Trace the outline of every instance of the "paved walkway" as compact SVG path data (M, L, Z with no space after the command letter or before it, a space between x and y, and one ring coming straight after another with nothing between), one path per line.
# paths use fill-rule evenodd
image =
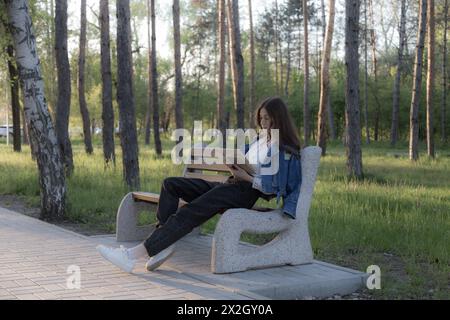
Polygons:
M98 238L86 237L24 215L0 208L0 300L9 299L139 299L158 299L162 300L175 299L215 299L237 300L252 299L250 297L232 292L185 275L166 267L160 271L149 273L144 269L144 260L136 269L134 274L127 274L104 260L97 252L95 248L98 243ZM73 274L66 272L71 265L79 266L81 271L81 289L67 289L67 279Z
M208 236L189 235L178 242L175 254L155 272L149 272L144 269L145 260L139 261L132 275L124 272L103 259L94 248L100 243L117 247L122 244L129 247L137 243L117 243L113 235L87 237L0 207L0 299L111 299L210 300L292 299L306 297L327 297L336 294L344 295L352 293L363 286L367 275L361 272L318 261L308 265L278 267L221 275L210 273L211 247L212 237ZM70 266L79 266L81 277L81 289L68 289L67 280L73 274L67 272Z

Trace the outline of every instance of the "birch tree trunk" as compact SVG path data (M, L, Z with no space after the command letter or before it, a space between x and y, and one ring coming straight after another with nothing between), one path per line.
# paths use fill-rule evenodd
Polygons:
M435 7L434 0L429 0L428 4L427 13L427 51L428 61L427 66L428 70L427 74L426 95L426 109L427 119L426 123L427 137L427 152L429 157L433 158L435 157L434 136L434 120L433 109L434 105L433 101L434 87L434 75L435 53Z
M114 131L114 114L112 102L112 81L111 66L110 45L109 0L100 0L100 16L101 38L101 63L102 85L102 117L103 125L102 132L103 150L105 165L106 168L112 162L115 167L116 161L115 154Z
M419 23L414 67L413 86L410 113L409 158L414 161L419 159L418 145L419 133L419 105L421 92L422 76L423 53L426 28L427 0L420 0Z
M399 44L397 60L397 67L395 80L394 84L393 99L392 119L391 130L391 145L395 146L399 138L399 130L400 88L401 76L403 69L403 55L406 39L406 0L401 0L401 7L399 33Z
M346 15L345 36L345 53L346 75L346 143L347 163L348 175L363 178L361 143L361 135L359 101L359 56L358 52L359 44L359 25L360 3L358 0L347 0L345 8Z
M139 172L138 145L136 127L135 107L132 81L133 77L132 64L131 41L130 10L130 5L129 0L117 0L117 69L117 98L119 107L120 123L120 136L122 151L124 180L129 188L138 189L140 185Z
M78 85L79 103L81 116L82 116L85 150L87 154L92 154L93 150L91 134L91 129L89 113L87 106L85 95L85 68L86 34L86 0L81 0L81 9L79 49L78 70Z
M55 42L56 60L58 80L58 95L56 113L56 131L58 139L58 143L61 151L61 155L65 165L65 171L67 176L71 176L74 169L72 149L68 130L70 113L71 93L71 83L70 68L68 56L67 31L67 0L56 1L55 16Z
M64 167L61 157L55 130L48 109L44 93L44 83L42 78L39 58L36 49L36 42L29 12L27 0L5 0L15 51L20 82L24 98L24 107L25 115L30 126L30 136L35 147L39 177L41 204L40 218L46 220L60 220L64 217L65 211L66 188L65 183Z
M334 29L335 5L335 0L329 0L329 11L327 28L325 38L325 45L322 58L321 69L321 82L320 99L318 121L318 144L322 149L322 155L325 156L326 154L327 130L326 132L327 120L327 106L329 103L330 82L329 79L329 69L333 35Z

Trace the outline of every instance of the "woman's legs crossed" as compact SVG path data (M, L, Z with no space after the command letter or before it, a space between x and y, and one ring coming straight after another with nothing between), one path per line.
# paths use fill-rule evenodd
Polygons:
M175 214L178 209L179 198L187 202L191 202L203 194L207 192L219 184L220 183L209 182L201 179L197 179L178 177L165 178L161 187L160 197L157 210L157 215L159 226L164 225L171 215Z
M202 224L221 211L231 208L251 208L260 196L260 192L252 188L252 184L247 182L240 182L232 184L226 183L217 185L205 193L197 197L186 205L178 209L175 214L170 215L163 225L159 228L155 230L152 234L144 243L149 256L153 256L168 247L187 234L194 228Z

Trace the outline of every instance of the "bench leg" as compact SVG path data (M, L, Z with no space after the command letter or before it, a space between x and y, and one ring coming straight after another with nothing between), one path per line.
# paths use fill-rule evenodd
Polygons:
M129 193L123 198L118 210L117 214L116 227L116 238L117 242L138 241L144 240L154 231L154 226L150 225L146 226L138 226L138 221L139 209L142 209L145 205L145 203L139 202L134 201L132 194L133 193Z

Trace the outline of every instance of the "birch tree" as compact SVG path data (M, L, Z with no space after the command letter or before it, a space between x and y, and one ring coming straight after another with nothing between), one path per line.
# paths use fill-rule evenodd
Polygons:
M27 0L5 0L14 47L16 52L16 62L22 91L24 99L24 109L25 117L30 129L30 137L35 148L39 179L41 201L40 206L40 218L46 220L60 220L64 217L65 209L66 191L64 169L56 134L48 108L44 92L44 82L42 78L40 62L36 47L36 39L34 33Z

